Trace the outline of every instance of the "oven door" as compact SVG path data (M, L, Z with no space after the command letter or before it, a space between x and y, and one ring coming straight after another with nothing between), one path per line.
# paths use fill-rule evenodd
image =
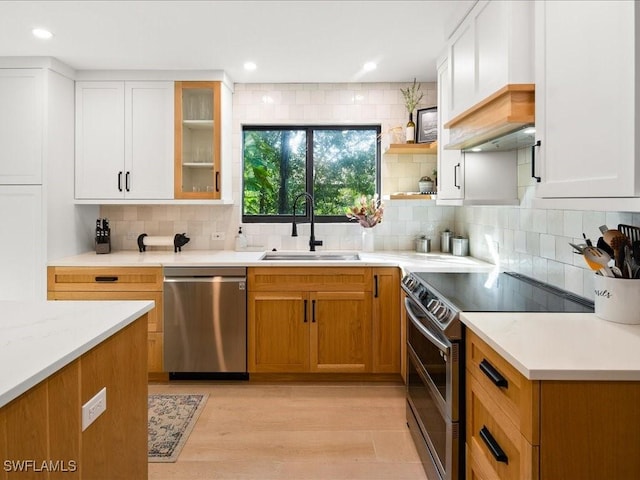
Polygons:
M449 342L444 338L438 338L438 334L424 324L429 320L419 313L408 298L404 300L407 313L407 419L410 429L428 476L445 480L457 480L461 471L460 436L458 417L458 390L453 388L453 384L458 382L459 373L458 354L459 344Z
M460 360L459 356L460 342L450 342L432 323L431 317L417 306L414 301L406 296L405 301L405 307L407 315L407 338L408 352L412 352L416 360L420 365L432 390L439 408L454 422L459 420L460 370Z

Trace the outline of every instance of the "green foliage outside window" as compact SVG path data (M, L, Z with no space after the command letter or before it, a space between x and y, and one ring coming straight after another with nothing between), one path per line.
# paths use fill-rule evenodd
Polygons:
M345 210L360 196L378 193L379 144L377 139L380 129L376 127L292 127L287 128L245 127L243 134L244 139L243 152L244 163L243 168L243 221L279 221L278 217L292 215L293 201L298 194L307 191L315 197L315 216L335 217L333 221L346 221ZM300 200L295 214L304 216L305 202ZM307 152L307 145L311 146Z

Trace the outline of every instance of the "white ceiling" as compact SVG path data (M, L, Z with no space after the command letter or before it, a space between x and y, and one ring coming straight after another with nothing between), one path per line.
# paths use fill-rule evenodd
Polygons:
M130 1L0 1L0 56L53 56L77 70L148 70L224 70L233 81L242 83L279 82L403 82L414 79L423 82L436 81L436 59L443 51L446 32L453 26L452 20L473 1L309 1ZM47 28L55 34L50 41L38 40L30 34L33 27ZM361 67L368 61L378 62L378 69L365 73ZM259 69L245 73L243 63L249 60L255 62Z

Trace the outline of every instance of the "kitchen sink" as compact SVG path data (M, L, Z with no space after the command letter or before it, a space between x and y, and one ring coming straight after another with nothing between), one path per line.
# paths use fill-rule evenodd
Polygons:
M341 252L266 252L261 259L262 260L298 261L356 261L360 260L358 253L348 252L345 253Z

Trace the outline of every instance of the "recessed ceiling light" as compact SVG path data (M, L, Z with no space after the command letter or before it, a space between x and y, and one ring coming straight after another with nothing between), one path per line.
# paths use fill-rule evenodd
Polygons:
M256 70L257 66L254 62L250 62L250 61L244 63L244 69L248 71L251 71Z
M474 147L476 148L472 148L471 151L474 152L478 152L482 151L482 149L478 147Z
M363 69L366 71L371 71L376 69L377 68L377 64L374 62L367 62L363 65Z
M53 37L53 33L48 30L41 28L34 28L33 30L32 28L32 33L36 38L43 39L49 39Z

